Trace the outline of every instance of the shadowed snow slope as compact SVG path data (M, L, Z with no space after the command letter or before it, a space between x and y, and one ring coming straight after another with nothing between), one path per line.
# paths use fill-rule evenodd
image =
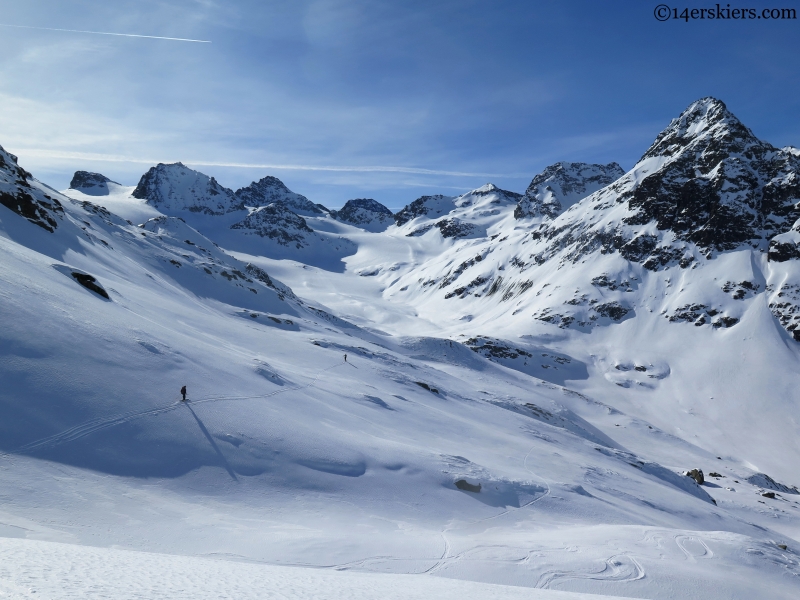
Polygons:
M489 184L458 197L423 196L395 215L394 224L379 232L322 213L302 216L281 201L242 208L210 178L173 164L151 169L146 202L117 190L96 198L77 190L61 195L34 180L8 153L0 154L0 467L3 485L0 525L0 539L0 594L64 597L210 597L229 592L239 597L517 597L521 591L487 584L533 588L531 597L576 598L578 593L654 598L795 598L799 589L798 414L798 344L793 337L798 265L794 256L794 155L759 142L716 100L704 98L673 122L632 170L554 218L527 221L513 216L523 196ZM713 217L724 207L738 222L734 231ZM682 209L702 189L701 208ZM683 473L702 468L703 486ZM302 232L302 238L281 244L285 232ZM289 566L350 572L292 571Z

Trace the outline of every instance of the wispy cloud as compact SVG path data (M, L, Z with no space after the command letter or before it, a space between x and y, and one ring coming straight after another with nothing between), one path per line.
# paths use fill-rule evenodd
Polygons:
M466 177L518 177L523 175L515 174L507 174L455 171L395 166L355 166L321 165L279 164L184 160L180 161L191 166L237 168L246 169L341 172L380 173L401 173L423 175ZM177 161L160 159L128 157L117 155L77 152L30 148L18 148L14 151L26 156L42 158L112 162L155 165L160 162L166 163Z
M0 27L6 27L24 29L43 30L48 31L65 32L87 34L125 37L136 38L142 38L184 42L201 43L213 43L209 40L205 40L148 35L110 32L79 30L31 26L7 24L0 24Z

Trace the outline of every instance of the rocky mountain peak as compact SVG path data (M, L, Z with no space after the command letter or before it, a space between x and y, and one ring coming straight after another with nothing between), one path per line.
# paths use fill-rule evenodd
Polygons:
M108 184L121 185L113 181L101 174L84 171L76 171L70 183L70 188L81 192L88 195L100 196L109 194L109 189Z
M513 203L518 202L522 195L518 193L502 189L492 183L488 183L480 187L464 194L458 197L455 201L456 205L464 205L464 200L478 202L481 197L494 196L495 201L507 201Z
M549 166L534 177L516 208L514 215L517 219L537 217L554 218L571 206L592 193L612 183L624 174L623 169L615 162L607 164L594 164L567 162L560 162Z
M384 230L394 222L394 214L387 207L373 199L369 199L361 198L348 200L342 208L338 211L333 211L330 215L341 221L375 232Z
M789 229L800 215L800 159L795 153L779 150L755 137L721 102L712 98L704 98L693 103L661 133L626 179L620 198L635 214L623 219L626 225L645 226L654 222L659 231L672 231L676 239L694 243L705 252L731 250L747 243L766 250L766 240Z
M283 204L296 213L308 216L324 215L323 210L304 196L291 191L281 180L272 176L266 176L258 181L237 190L235 194L240 203L246 206L256 207L276 203Z
M761 141L729 111L723 102L711 97L706 97L692 103L659 134L650 148L646 151L641 160L657 157L671 157L680 152L688 150L707 151L710 147L715 155L721 152L744 152L750 145L772 149L770 145Z
M234 196L233 191L220 185L214 178L189 168L179 162L169 164L160 163L143 175L132 195L165 212L186 211L211 215L220 215L238 210L243 210L244 204Z
M402 226L416 218L422 216L433 218L449 213L455 206L453 197L438 194L432 195L421 196L399 211L394 215L395 221L398 226Z

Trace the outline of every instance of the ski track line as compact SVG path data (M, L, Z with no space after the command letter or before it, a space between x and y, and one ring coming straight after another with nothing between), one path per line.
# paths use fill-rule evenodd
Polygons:
M499 518L512 512L517 512L531 506L547 496L551 494L551 487L544 478L535 473L527 467L527 461L531 453L536 446L532 446L527 453L523 461L523 467L532 475L541 481L547 488L544 494L538 496L520 507L513 509L508 509L500 513L462 525L445 528L440 534L443 540L445 547L442 556L438 559L437 563L422 573L431 574L436 573L449 563L459 559L464 553L454 556L450 556L451 546L447 537L447 532L455 529L464 528L480 523Z
M702 538L691 535L678 535L674 537L675 543L684 554L687 560L694 562L699 558L702 559L710 559L714 557L714 553L708 546ZM686 547L686 542L694 542L703 548L703 552L701 553L692 552L692 549Z
M644 569L638 561L629 554L614 555L605 560L604 567L598 572L582 573L575 571L551 571L543 573L535 587L540 589L545 588L550 589L553 583L557 583L561 581L582 580L624 582L629 582L641 580L646 576ZM626 565L623 559L630 561L630 565Z
M56 434L28 443L13 451L0 453L0 458L6 458L12 455L30 453L80 439L94 433L141 418L169 412L178 409L183 402L179 401L171 404L142 411L131 411L108 417L99 417L78 425ZM342 362L321 370L310 383L300 386L284 388L267 394L244 396L222 396L201 398L190 403L194 404L201 404L213 402L260 398L269 398L285 392L303 390L314 386L323 374L332 369L349 363Z

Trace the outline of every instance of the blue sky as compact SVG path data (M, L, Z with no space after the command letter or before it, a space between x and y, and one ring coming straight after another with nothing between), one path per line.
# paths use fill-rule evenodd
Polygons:
M77 169L98 171L124 184L134 185L152 163L182 160L234 189L270 173L282 179L290 188L333 208L354 197L372 197L395 209L428 192L456 194L489 182L521 192L537 172L557 161L616 162L629 169L661 130L694 99L709 95L720 98L758 136L778 146L800 144L800 21L657 21L652 13L659 2L635 1L357 1L77 0L28 0L3 5L1 24L200 39L211 44L0 27L0 143L41 180L61 190ZM677 8L715 6L713 2L669 0ZM747 2L740 6L797 6L795 1Z

